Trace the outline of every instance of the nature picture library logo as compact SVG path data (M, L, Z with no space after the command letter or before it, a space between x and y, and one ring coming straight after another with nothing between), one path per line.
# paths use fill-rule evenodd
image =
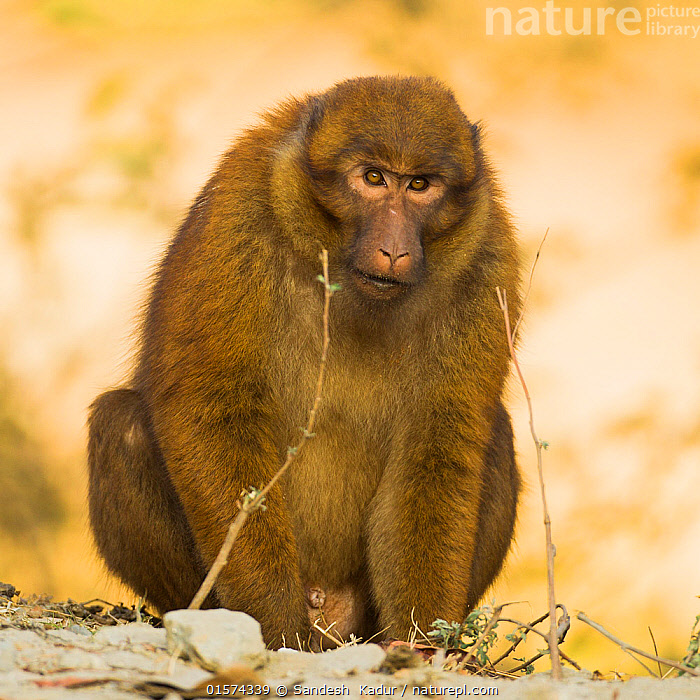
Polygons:
M681 37L696 39L700 33L700 6L684 6L669 4L655 4L639 9L635 7L563 7L555 5L554 0L547 0L542 7L523 7L516 9L501 7L486 7L486 34L490 36L529 35L601 35L615 31L627 36L641 35L665 37Z

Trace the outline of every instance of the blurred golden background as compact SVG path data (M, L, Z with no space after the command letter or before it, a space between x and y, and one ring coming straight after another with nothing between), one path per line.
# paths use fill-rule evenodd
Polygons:
M344 77L375 73L434 74L452 86L471 120L485 120L487 149L497 167L519 229L527 267L546 228L550 230L535 277L519 354L533 399L539 436L551 443L544 459L556 547L557 596L572 612L580 608L631 643L653 650L647 628L651 626L662 656L682 657L694 617L700 610L700 118L700 43L690 37L627 35L609 24L603 35L548 35L530 36L486 34L487 3L462 0L286 0L234 1L34 0L0 5L0 527L0 578L27 593L48 592L58 598L131 600L106 574L94 555L85 520L85 409L97 393L126 377L139 305L148 289L148 274L200 186L234 136L260 112L288 95L324 89ZM510 402L516 424L520 461L528 487L520 512L518 541L493 594L498 601L525 600L512 614L528 620L546 610L543 527L532 443L520 387L511 381ZM564 649L589 669L641 671L622 651L576 621ZM524 4L508 4L514 15Z

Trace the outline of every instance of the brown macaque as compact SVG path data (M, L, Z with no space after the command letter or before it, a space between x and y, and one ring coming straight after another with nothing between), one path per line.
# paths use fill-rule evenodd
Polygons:
M461 111L452 93L435 79L373 76L345 81L322 94L282 103L238 139L195 201L159 267L141 331L140 350L130 387L104 393L92 405L89 419L90 515L97 545L110 570L162 611L187 606L219 550L243 489L267 483L298 439L313 401L322 341L324 289L318 281L320 250L329 250L330 280L343 286L331 302L326 378L315 433L267 500L267 509L253 514L244 526L206 604L248 612L260 622L265 640L273 647L309 640L311 624L320 614L338 635L406 637L416 623L425 631L436 618L461 621L498 574L512 539L520 481L515 461L510 420L501 400L510 357L496 286L506 289L512 317L519 313L517 252L514 233L475 126Z

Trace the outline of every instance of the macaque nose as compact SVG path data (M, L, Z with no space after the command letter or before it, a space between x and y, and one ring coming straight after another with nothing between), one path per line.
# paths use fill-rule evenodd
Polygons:
M389 251L383 248L379 248L375 253L374 257L374 261L377 271L381 274L386 274L390 276L402 275L406 273L410 266L410 253L406 250L395 250Z

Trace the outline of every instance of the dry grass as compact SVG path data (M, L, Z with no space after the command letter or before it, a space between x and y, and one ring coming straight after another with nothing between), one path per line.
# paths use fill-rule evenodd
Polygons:
M160 619L146 610L145 606L135 606L127 607L120 603L116 605L103 600L95 599L83 602L77 602L69 599L65 602L54 602L51 596L34 594L23 598L13 585L0 583L0 629L5 627L36 630L81 628L92 634L101 627L139 621L160 627Z

